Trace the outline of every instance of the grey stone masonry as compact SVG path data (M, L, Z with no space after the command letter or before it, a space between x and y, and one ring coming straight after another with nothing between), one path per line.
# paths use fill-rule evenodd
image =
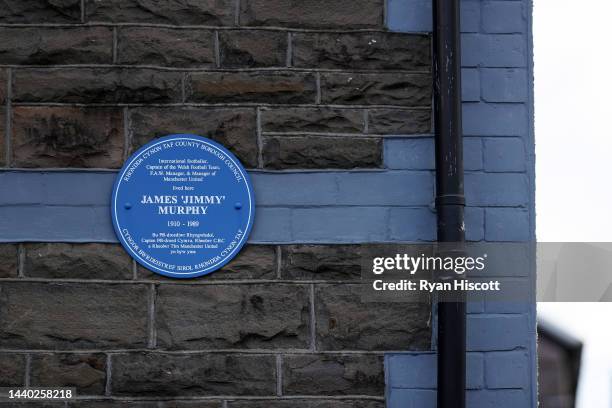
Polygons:
M195 133L212 139L222 144L232 150L246 167L252 168L257 167L257 118L255 109L246 107L232 108L175 107L171 108L155 107L142 107L129 110L129 129L130 150L133 151L157 137L175 133Z
M184 25L233 25L234 19L235 0L180 0L151 2L140 0L83 0L84 7L81 11L84 16L84 20L88 22L137 23Z
M265 1L249 0L242 0L239 19L241 25L252 26L284 26L326 28L361 28L382 27L384 9L383 0L313 0L302 2L299 7L295 7L296 3L292 0L269 0Z
M310 336L309 301L309 288L305 285L283 285L275 283L259 285L221 285L195 286L173 285L161 286L157 292L156 310L157 346L170 349L226 349L241 348L308 349Z
M175 133L196 133L225 145L252 172L269 172L284 178L289 173L347 172L386 174L384 156L388 142L397 136L410 137L431 134L431 39L428 35L390 33L385 27L385 0L0 0L0 165L4 170L25 169L24 173L116 171L135 150L158 137ZM218 272L195 280L173 280L152 273L134 262L119 245L94 242L15 242L0 245L0 386L76 386L79 398L68 402L20 403L0 401L0 407L116 408L384 408L384 353L390 351L430 350L430 303L363 304L358 289L362 245L280 245L271 231L261 245L250 244ZM353 208L347 193L348 218L355 210L371 223L378 222L368 208ZM97 217L106 216L103 208L83 205L73 209ZM311 211L307 203L296 203L294 214ZM301 234L308 239L317 235L317 223ZM263 204L257 211L270 214L278 209ZM25 182L18 196L30 196Z
M123 27L118 30L117 45L118 43L117 60L118 64L142 64L175 67L211 67L215 64L214 32L210 30L198 30L140 27Z
M122 285L55 283L38 283L25 281L0 283L0 347L11 349L95 349L118 348L138 348L146 346L148 338L148 304L147 287L143 285L130 286Z
M100 108L61 106L34 107L30 106L18 106L13 108L13 137L12 141L13 165L20 167L93 167L116 168L121 166L124 144L122 135L123 123L122 111L117 108Z
M431 63L429 36L408 36L401 34L397 34L374 32L352 33L320 33L300 32L293 35L292 66L307 68L368 69L428 70Z
M261 406L266 403L281 407L288 402L283 399L297 397L297 407L349 407L380 408L384 394L384 351L428 350L430 346L430 304L423 303L362 303L360 288L360 256L370 245L247 245L236 258L218 272L197 280L173 280L154 274L135 264L118 244L25 243L0 245L0 258L4 273L0 279L0 384L74 387L94 406L150 406L139 400L150 398L154 407L161 400L188 398L213 406ZM78 401L68 406L90 406Z
M384 168L383 141L387 136L431 134L431 39L429 35L386 32L383 0L315 0L299 2L288 0L166 0L155 2L140 0L0 0L0 144L0 166L7 168L118 168L133 150L159 136L180 132L200 134L225 144L250 169L291 170Z
M0 3L0 22L5 23L77 23L81 21L82 3L80 0L62 0L56 1L34 0L2 0Z
M220 59L219 63L221 67L230 68L271 67L285 66L287 60L288 46L288 35L281 31L253 30L225 30L219 32L219 55Z
M132 260L120 246L108 244L50 244L25 244L25 256L23 270L28 276L42 278L94 279L131 279L133 275Z
M112 59L113 45L113 30L109 27L84 27L62 28L34 28L0 27L0 36L3 40L0 44L0 59L6 64L47 65L82 64L103 64Z
M304 104L315 103L317 91L316 79L314 73L269 71L261 71L257 72L237 72L197 73L189 74L187 82L187 100L191 102L220 103L230 100L236 102L249 102L275 104Z
M113 392L118 395L196 396L229 395L269 396L275 395L276 389L275 359L273 355L237 354L213 354L203 353L180 355L179 354L141 353L119 354L113 356L112 373Z
M303 168L307 169L328 168L357 168L380 167L382 163L382 142L376 138L364 138L356 139L346 137L342 138L322 136L265 136L263 140L263 163L266 168L276 169Z
M25 376L26 356L12 353L0 353L0 373L2 373L0 380L0 387L22 386L25 385Z
M5 278L12 277L16 277L18 274L18 246L9 244L7 245L0 245L0 277Z
M383 356L374 356L332 355L307 355L287 357L284 362L283 381L283 387L288 395L315 395L323 393L329 395L381 395L384 389Z
M181 102L181 74L177 72L172 72L149 69L82 68L51 69L29 68L21 70L16 70L13 79L13 98L15 102L64 103L125 103L129 102L138 103L162 103Z
M33 357L31 362L30 385L37 387L75 387L79 389L81 393L99 395L104 393L106 384L107 356L102 353L91 353L87 354L39 354Z

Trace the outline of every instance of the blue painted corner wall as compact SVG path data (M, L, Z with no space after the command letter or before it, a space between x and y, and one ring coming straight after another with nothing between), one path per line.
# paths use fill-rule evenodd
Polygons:
M465 139L466 197L469 206L478 206L484 213L481 236L484 241L531 241L535 240L534 181L533 88L531 0L461 0L463 126ZM469 408L537 407L536 342L535 303L506 305L483 302L468 305L468 383L467 404ZM436 355L434 351L421 353L399 353L386 355L387 406L391 408L432 408L436 406ZM432 32L431 0L387 0L387 26L392 32ZM427 140L400 139L387 142L386 160L391 169L410 164L432 169L433 146ZM526 194L520 198L512 193L506 196L500 191L516 192L518 188ZM468 212L467 228L475 228L474 222ZM535 283L532 276L525 278L532 291ZM491 174L496 174L497 185L489 185Z

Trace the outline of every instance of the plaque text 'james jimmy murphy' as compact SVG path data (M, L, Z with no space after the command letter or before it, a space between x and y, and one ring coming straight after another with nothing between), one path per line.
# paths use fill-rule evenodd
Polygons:
M141 204L153 204L157 205L159 215L172 215L176 214L181 215L200 214L205 215L210 205L220 205L226 198L226 196L212 195L214 196L200 196L184 195L178 196L174 195L170 196L157 196L143 195L141 202Z

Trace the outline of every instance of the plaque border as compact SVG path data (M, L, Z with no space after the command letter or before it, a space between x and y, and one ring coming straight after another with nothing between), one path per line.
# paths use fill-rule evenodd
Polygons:
M159 137L142 146L128 157L119 171L113 185L110 207L112 222L114 231L119 241L126 252L137 262L144 267L156 273L170 278L187 279L205 276L220 269L232 260L241 250L246 243L252 230L255 214L255 200L253 186L250 177L248 173L240 161L227 148L216 142L208 138L194 134L170 134L170 135ZM174 272L165 270L150 264L139 256L127 243L120 232L121 230L117 216L117 196L124 174L136 159L147 150L159 144L167 142L172 140L192 140L209 145L223 152L232 162L240 172L243 177L244 183L247 189L249 199L248 208L249 212L246 229L240 241L232 251L224 258L220 261L206 268L197 271L181 272Z

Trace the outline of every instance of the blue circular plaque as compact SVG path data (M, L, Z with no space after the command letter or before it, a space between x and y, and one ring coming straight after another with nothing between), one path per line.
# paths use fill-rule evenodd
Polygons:
M208 274L222 267L234 257L245 243L252 227L254 215L254 200L253 189L248 174L235 156L222 146L208 139L196 135L178 134L154 140L141 148L130 157L120 171L115 182L111 203L112 221L117 236L124 247L137 262L152 271L169 277L182 278L192 278Z

